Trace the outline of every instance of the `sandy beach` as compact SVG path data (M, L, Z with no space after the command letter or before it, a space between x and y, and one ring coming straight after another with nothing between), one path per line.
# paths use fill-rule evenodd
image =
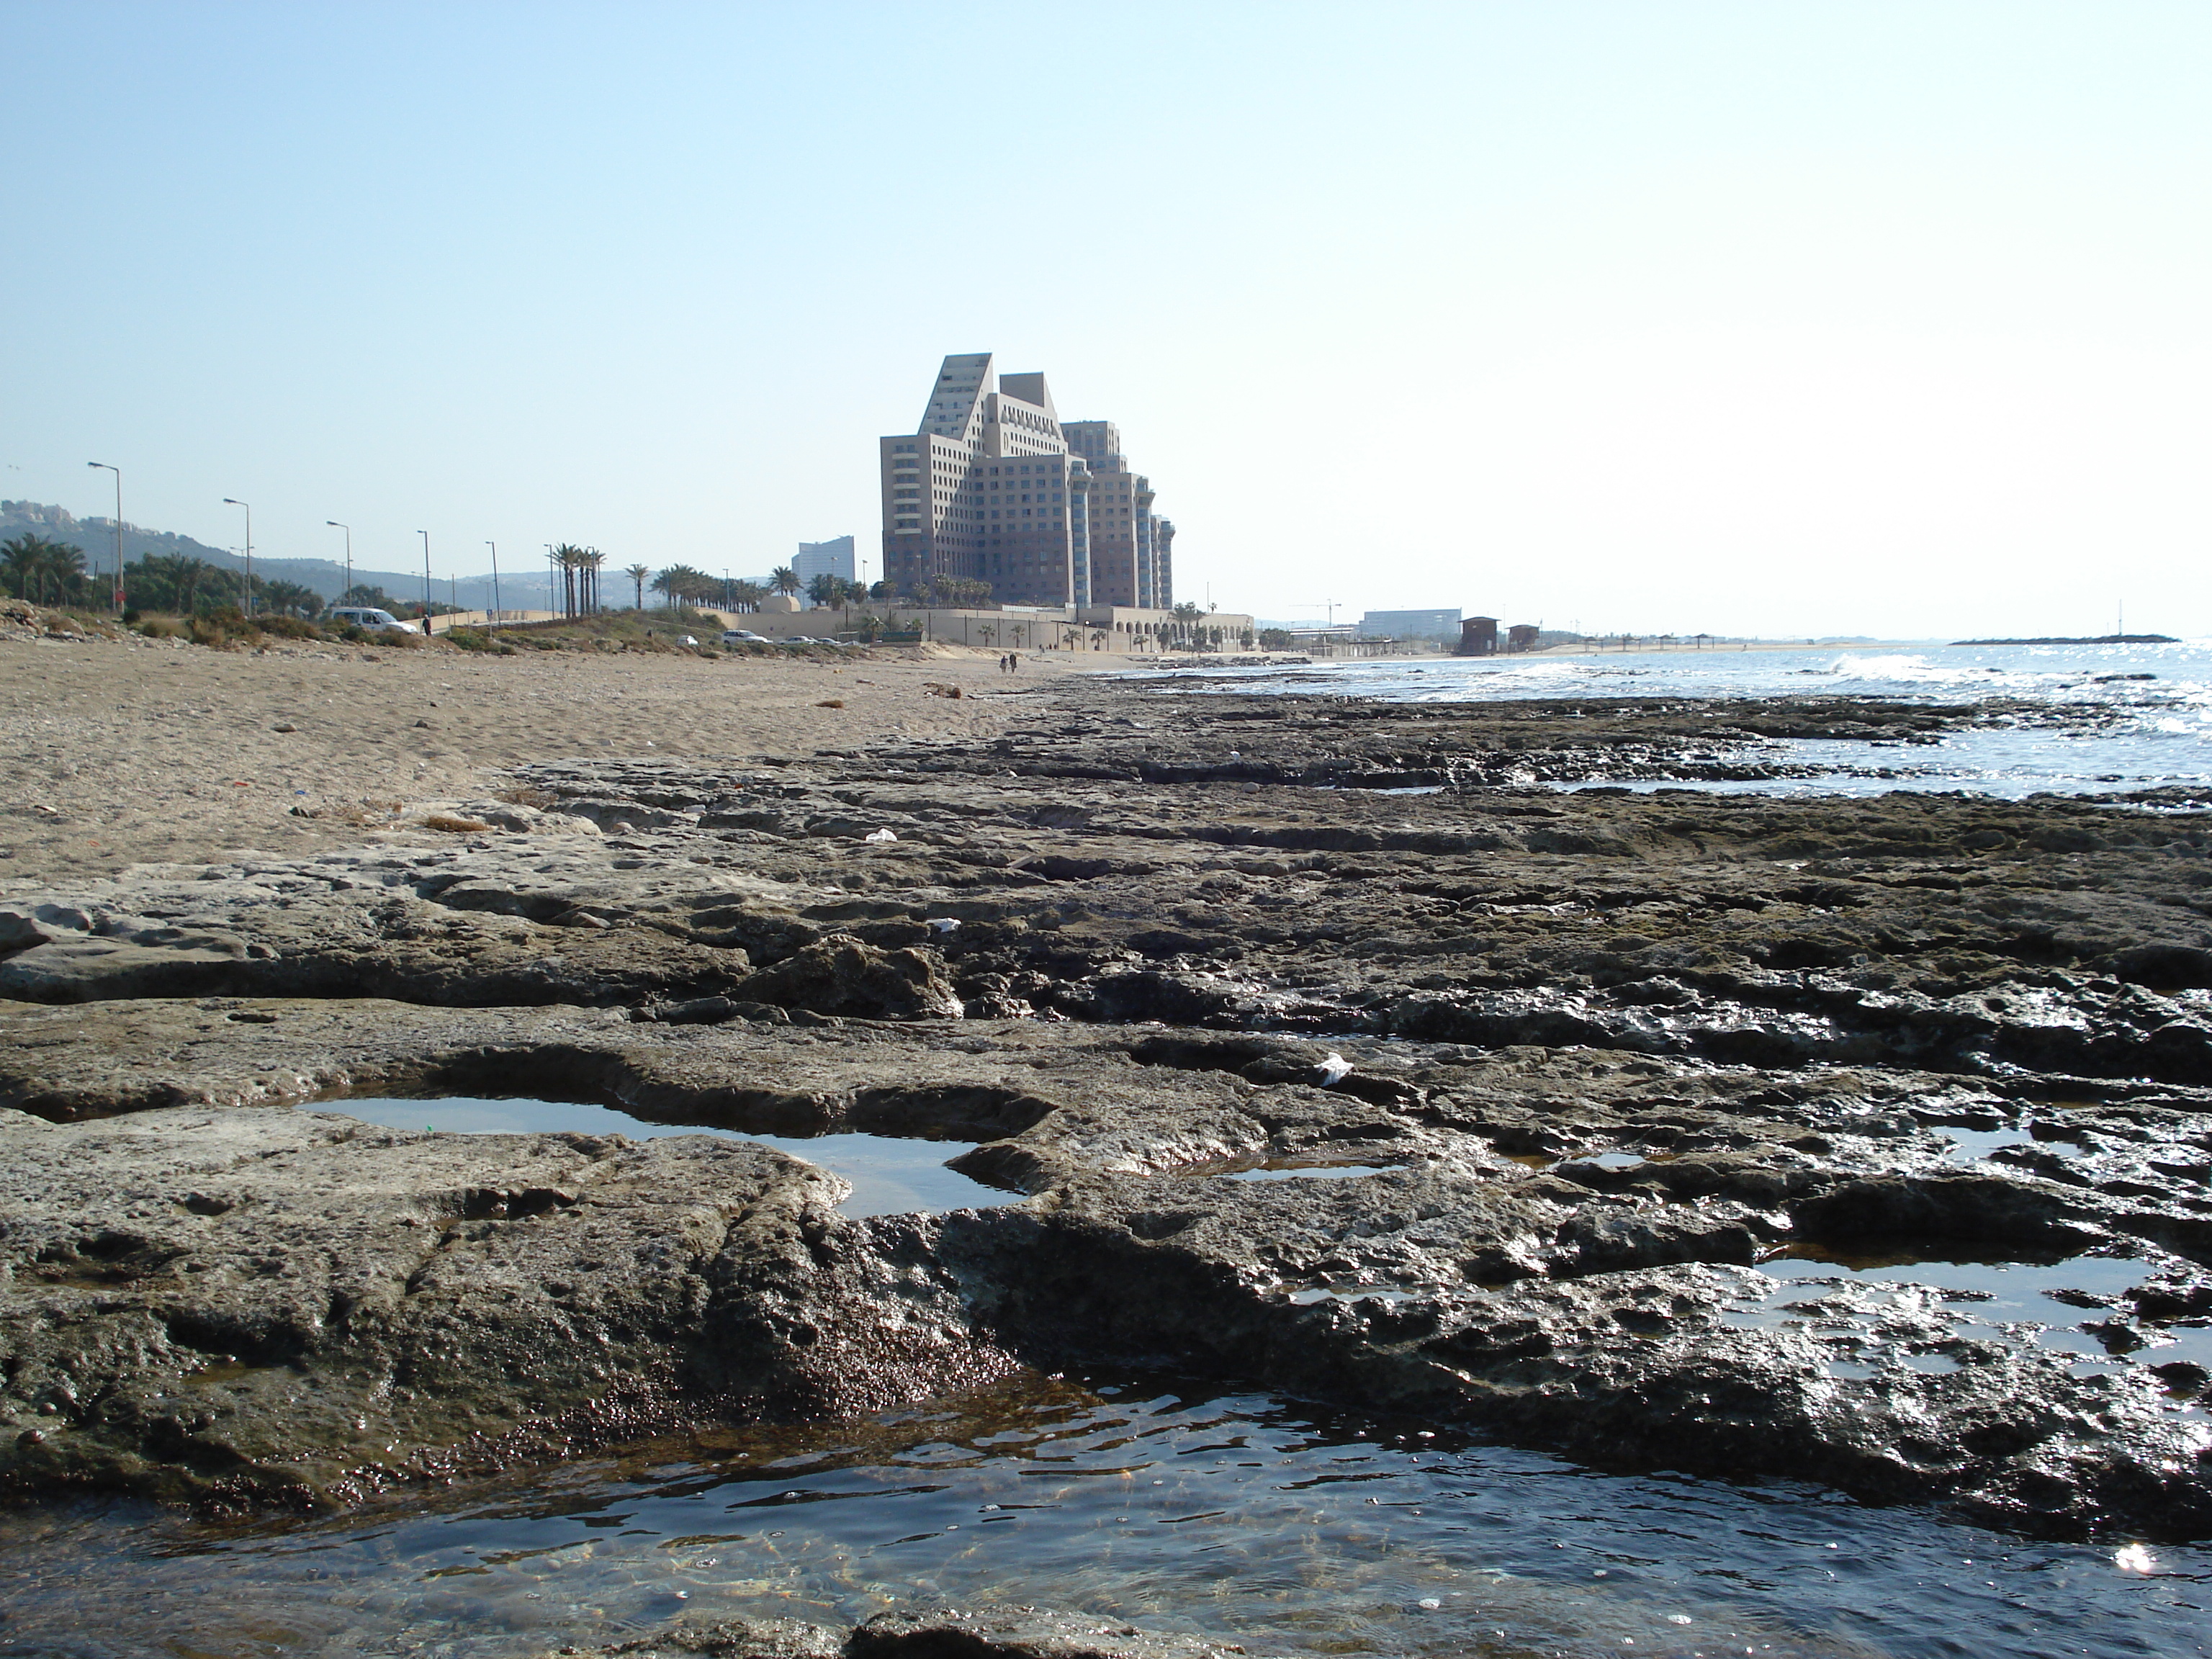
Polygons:
M0 884L116 872L137 861L199 860L243 849L288 854L360 844L365 830L420 817L423 804L482 795L499 787L505 769L537 760L608 756L719 758L763 754L796 755L885 736L975 736L1020 714L1028 688L1070 672L1048 660L1008 678L988 653L925 658L887 652L849 661L543 651L499 658L447 648L384 649L314 644L222 651L131 636L123 641L0 639ZM960 700L932 693L931 684L961 686Z

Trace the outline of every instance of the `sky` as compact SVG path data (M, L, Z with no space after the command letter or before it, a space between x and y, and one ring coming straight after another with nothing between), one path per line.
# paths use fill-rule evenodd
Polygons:
M1333 3L1188 0L1085 8L933 3L100 3L0 0L0 174L12 256L0 262L0 495L107 514L117 464L131 522L235 547L252 500L257 555L337 557L347 520L357 565L403 568L471 574L573 540L631 562L753 574L848 531L881 574L876 437L914 429L945 353L993 350L1001 371L1043 370L1063 418L1111 418L1176 526L1176 597L1274 617L1431 605L1584 630L1916 638L2130 628L2212 635L2212 6L2144 0Z

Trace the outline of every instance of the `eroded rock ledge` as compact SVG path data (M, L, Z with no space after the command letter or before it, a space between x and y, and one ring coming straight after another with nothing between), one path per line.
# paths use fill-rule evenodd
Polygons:
M2190 803L1569 796L1461 783L1498 764L1582 766L1634 744L1651 765L1715 741L1710 710L1553 710L1541 746L1483 750L1481 722L1316 707L1274 734L1243 699L1182 705L1170 738L1154 701L1085 687L1014 738L711 769L628 762L541 768L462 837L396 837L354 854L173 868L0 903L0 1477L21 1490L108 1485L209 1502L319 1502L738 1415L824 1415L959 1389L1020 1365L1160 1360L1469 1425L1605 1463L1818 1478L1871 1499L1936 1502L2030 1531L2212 1534L2212 1455L2200 1365L2160 1353L2212 1319L2212 1053L2204 829ZM764 1148L699 1139L406 1134L295 1108L351 1094L512 1094L606 1102L650 1121L795 1135L848 1130L981 1142L960 1166L1026 1199L946 1217L846 1218L835 1177ZM1971 1299L1854 1279L1849 1262L1960 1255L2087 1267L2038 1319L1985 1316ZM1416 797L1310 787L1323 751L1395 779L1415 736L1451 787ZM1273 1163L1373 1169L1346 1178L1242 1182L1224 1173ZM1783 1250L1836 1267L1787 1285L1755 1265ZM1732 708L1735 730L1841 716ZM2045 1340L2077 1321L2102 1353Z

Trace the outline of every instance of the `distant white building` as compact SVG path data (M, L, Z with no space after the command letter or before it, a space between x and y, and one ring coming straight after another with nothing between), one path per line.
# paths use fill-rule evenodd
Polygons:
M1462 613L1457 608L1431 610L1366 611L1358 626L1358 637L1364 639L1433 640L1457 641L1461 633Z
M819 574L830 574L849 581L856 579L855 538L851 534L834 539L813 544L801 543L792 567L803 586Z

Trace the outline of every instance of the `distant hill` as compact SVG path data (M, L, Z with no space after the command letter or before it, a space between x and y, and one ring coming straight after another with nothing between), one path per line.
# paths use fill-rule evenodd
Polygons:
M114 520L106 517L78 518L59 507L26 501L0 501L0 540L27 532L77 545L102 571L112 568L115 542ZM146 530L125 521L122 544L126 564L154 555L197 558L222 569L243 569L243 557L176 533ZM265 557L257 552L253 569L258 579L295 582L334 602L344 590L345 566L338 560ZM549 584L544 570L526 568L501 573L498 594L502 606L511 610L547 607ZM434 580L434 599L470 609L489 608L493 587L489 574L459 575L457 580L438 572ZM356 563L352 573L355 583L380 586L401 602L422 599L422 573L380 569ZM601 578L610 604L628 599L628 581L617 595L611 571Z

